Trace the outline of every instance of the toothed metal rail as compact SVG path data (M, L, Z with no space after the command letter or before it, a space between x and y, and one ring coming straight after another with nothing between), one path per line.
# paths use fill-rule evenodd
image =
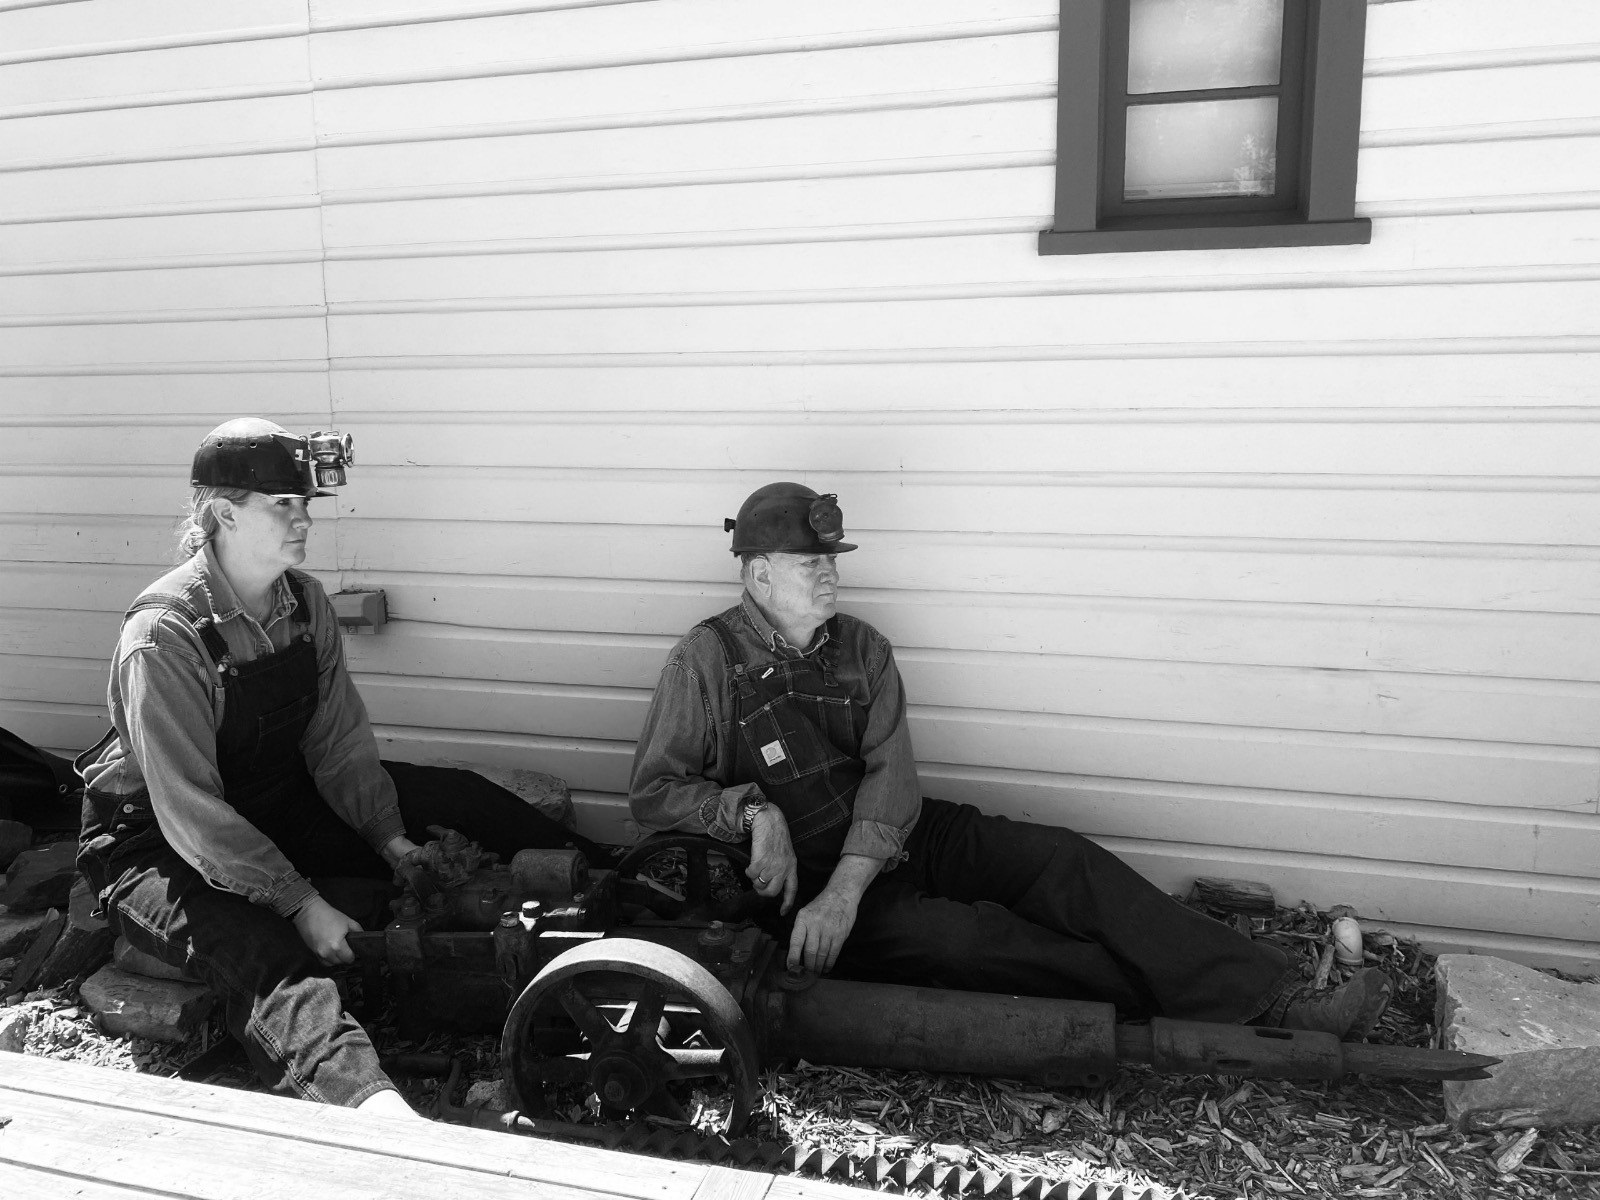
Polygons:
M840 1153L819 1146L708 1134L635 1122L587 1125L537 1118L484 1105L462 1106L453 1102L466 1067L462 1059L439 1054L406 1054L386 1057L383 1066L393 1072L445 1076L435 1106L435 1115L448 1123L585 1143L608 1149L682 1160L693 1160L865 1185L894 1194L915 1191L982 1200L1155 1200L1152 1190L1104 1183L1048 1179L1041 1175L966 1168L918 1158L887 1159L883 1156Z

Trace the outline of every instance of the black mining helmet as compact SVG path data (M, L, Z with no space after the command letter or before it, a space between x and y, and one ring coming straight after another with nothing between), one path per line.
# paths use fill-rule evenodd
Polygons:
M724 519L724 530L733 533L731 550L734 554L775 552L832 555L854 550L858 546L843 541L843 518L835 494L820 495L802 484L781 482L762 487L748 497L734 519Z
M236 488L278 497L329 497L336 493L323 489L346 484L346 466L353 464L352 436L333 432L315 432L305 437L265 432L243 434L208 434L193 458L191 481L192 486Z

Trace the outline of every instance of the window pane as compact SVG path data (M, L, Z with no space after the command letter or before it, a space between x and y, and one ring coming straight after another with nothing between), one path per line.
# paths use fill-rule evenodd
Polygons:
M1128 94L1276 84L1279 80L1284 0L1130 0Z
M1233 100L1132 105L1127 110L1124 199L1133 200L1191 197L1272 195L1275 190L1277 103L1276 97Z

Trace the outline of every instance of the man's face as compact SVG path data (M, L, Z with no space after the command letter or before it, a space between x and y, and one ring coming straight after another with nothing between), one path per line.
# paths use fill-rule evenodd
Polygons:
M775 552L767 555L768 596L764 597L775 626L819 626L835 615L839 576L836 556L823 554L806 555Z

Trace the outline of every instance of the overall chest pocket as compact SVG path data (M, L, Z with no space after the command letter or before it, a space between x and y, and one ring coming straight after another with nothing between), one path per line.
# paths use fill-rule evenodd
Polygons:
M264 713L257 717L254 751L251 757L251 770L262 770L292 756L298 757L300 739L317 707L318 697L315 692L300 697L282 707Z
M847 698L790 693L772 700L741 720L742 736L763 782L776 785L793 782L849 759L833 742L825 732L841 720L849 721L850 703Z

